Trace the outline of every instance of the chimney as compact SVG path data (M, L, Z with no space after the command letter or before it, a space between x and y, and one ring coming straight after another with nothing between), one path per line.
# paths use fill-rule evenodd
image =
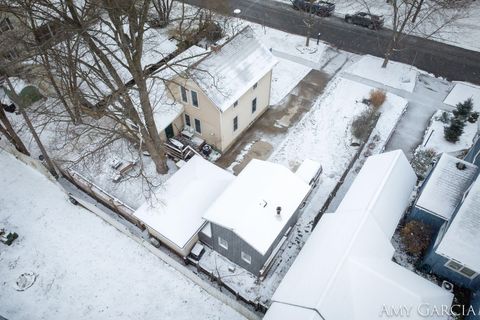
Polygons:
M276 210L277 216L280 216L281 214L281 209L283 209L279 206L277 206Z
M464 170L466 169L466 165L465 164L461 162L457 162L456 165L457 169L460 170Z

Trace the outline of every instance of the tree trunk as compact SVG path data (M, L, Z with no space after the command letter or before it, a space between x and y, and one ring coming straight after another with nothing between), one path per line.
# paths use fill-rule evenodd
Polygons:
M48 169L53 176L54 176L57 180L59 176L56 170L53 162L50 158L38 135L27 114L22 103L20 98L15 91L15 89L7 77L6 82L12 93L12 99L16 104L20 111L26 123L29 130L37 144L45 160Z
M0 132L13 144L18 151L28 156L30 156L30 154L22 141L13 128L9 120L6 115L2 106L0 106ZM2 127L1 123L4 123Z
M424 0L419 0L419 2L417 6L414 14L412 19L412 23L415 23L418 16L421 10Z

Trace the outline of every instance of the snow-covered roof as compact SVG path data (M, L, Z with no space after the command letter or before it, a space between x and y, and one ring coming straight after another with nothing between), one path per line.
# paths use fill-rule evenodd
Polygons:
M216 200L204 215L206 220L231 230L261 254L265 254L310 190L310 186L285 167L279 164L253 159L249 163L237 177ZM281 207L281 213L277 216L277 207Z
M478 168L474 165L444 153L440 158L427 181L416 203L416 206L432 213L448 221L451 217L457 206L460 202L464 193L474 178ZM465 166L462 170L457 167L457 163Z
M156 78L149 78L147 81L147 86L151 105L153 109L155 123L159 133L163 130L184 112L184 106L181 104L168 97L163 80ZM134 105L139 113L143 113L141 108L140 99L135 85L130 91L131 98Z
M321 167L320 163L310 159L305 159L302 163L297 169L295 173L301 179L308 184L310 184L311 180L315 177L321 168Z
M480 248L480 177L473 184L447 231L436 250L436 252L444 256L457 261L475 271L480 273L480 256L477 249Z
M249 89L274 67L277 61L270 51L261 44L256 38L253 29L248 26L217 49L211 51L209 55L200 61L192 73L191 77L209 98L221 111L225 111Z
M377 318L382 311L382 306L413 306L414 311L421 304L426 303L431 306L450 305L453 295L392 261L394 250L390 240L409 202L410 196L416 181L416 177L405 156L400 150L369 157L335 213L325 214L321 219L272 298L274 304L282 304L297 307L299 316L305 313L305 309L313 310L327 320L361 320ZM310 313L305 318L298 316L292 311L283 315L275 310L275 317L268 312L264 319L272 320L303 319L314 319ZM423 319L413 311L410 319Z
M458 103L463 102L468 99L472 98L474 106L474 110L480 111L480 87L470 83L460 82L456 82L455 86L444 100L444 103L449 105L454 106Z
M183 166L162 186L157 190L153 198L135 211L134 215L150 227L168 239L182 249L190 239L201 229L205 222L201 217L211 204L234 179L233 175L199 156L195 156Z

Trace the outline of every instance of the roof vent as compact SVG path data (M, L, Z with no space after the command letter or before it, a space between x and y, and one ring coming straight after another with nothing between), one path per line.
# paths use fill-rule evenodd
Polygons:
M279 206L277 206L276 210L277 216L280 216L281 212L281 209L283 209Z
M462 162L457 162L456 165L457 169L460 170L464 170L466 169L466 165Z

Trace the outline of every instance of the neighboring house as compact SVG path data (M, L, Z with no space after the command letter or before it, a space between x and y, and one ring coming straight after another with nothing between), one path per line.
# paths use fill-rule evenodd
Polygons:
M428 271L447 279L457 285L474 290L480 290L480 256L478 253L480 246L480 180L478 177L471 185L465 193L456 211L451 219L443 224L435 238L432 245L426 254L423 263L423 268Z
M182 62L190 67L175 74L168 85L175 100L184 105L183 123L188 131L198 136L221 152L227 150L246 129L267 110L270 98L272 70L277 61L275 57L257 40L251 27L247 27L223 44L213 47L209 51L193 46L187 54L198 53L198 59ZM181 63L186 54L174 59L177 63Z
M480 290L480 256L478 252L480 245L480 181L479 176L480 170L476 164L480 164L479 154L480 142L478 138L463 160L458 159L447 154L443 154L432 170L424 184L421 192L410 215L410 219L418 219L433 227L434 236L422 263L422 268L427 271L438 275L457 285L474 290Z
M205 213L204 218L209 222L200 233L200 240L231 261L256 275L262 277L269 270L270 264L300 215L306 199L315 183L321 168L319 164L312 161L307 161L304 166L299 168L299 175L295 174L282 165L259 160L253 159L248 164Z
M233 175L199 156L194 156L167 180L155 193L152 198L135 211L134 215L144 223L150 234L181 256L186 257L198 240L198 233L206 223L202 216L208 208L234 179Z
M394 250L391 240L395 230L408 205L411 194L416 182L416 176L404 154L400 150L369 157L337 209L335 213L324 214L272 297L272 304L264 319L269 320L359 320L383 318L434 319L444 319L448 318L434 315L422 316L419 310L450 307L454 295L440 287L392 261ZM410 316L405 315L392 316L390 311L403 307L413 308Z
M444 153L437 162L435 166L431 171L423 184L417 199L410 215L410 218L422 221L432 226L436 233L444 223L450 220L458 204L461 200L465 192L472 182L478 171L477 166Z

